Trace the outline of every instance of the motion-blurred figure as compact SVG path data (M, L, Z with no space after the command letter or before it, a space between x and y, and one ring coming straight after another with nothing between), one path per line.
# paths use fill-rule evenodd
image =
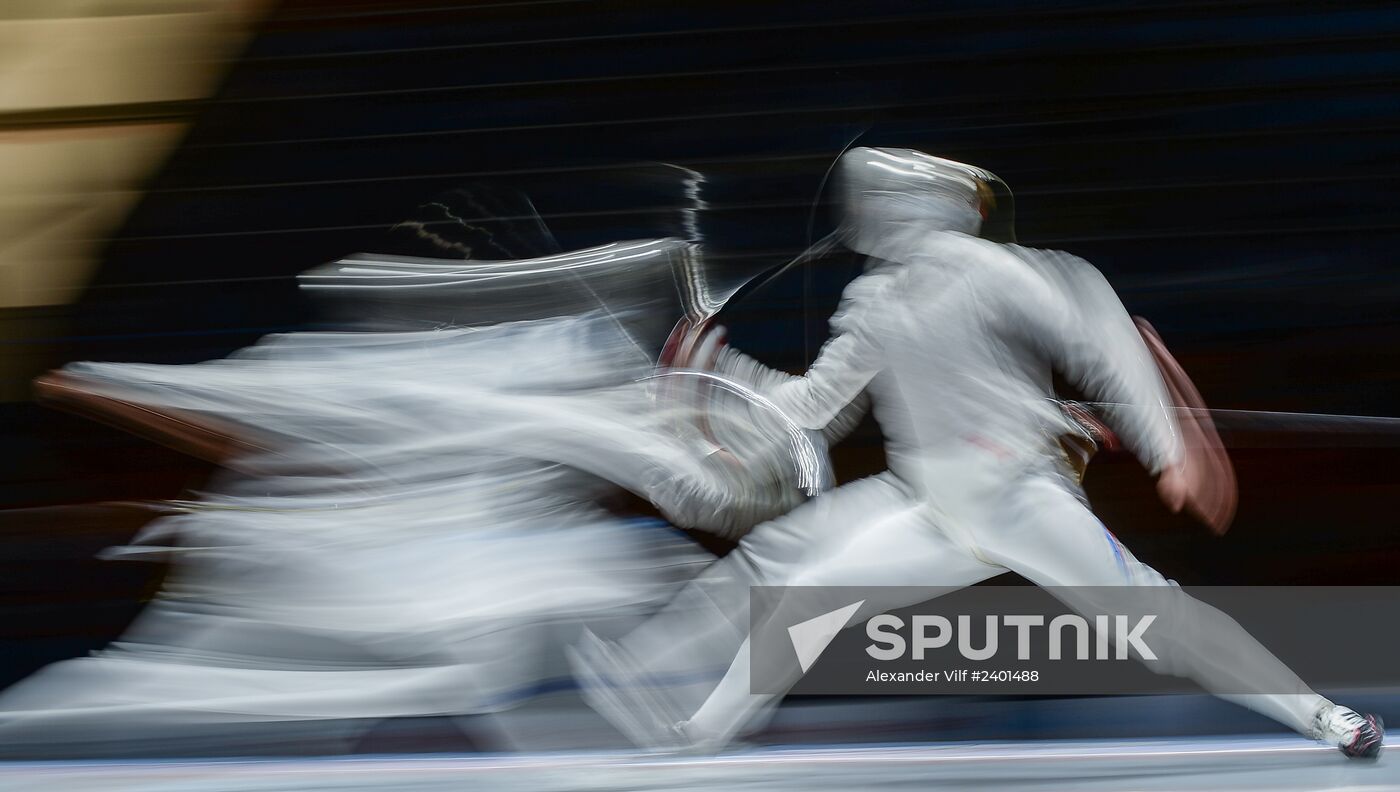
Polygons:
M1117 437L1158 479L1159 494L1173 510L1188 509L1220 531L1233 515L1234 489L1208 455L1187 446L1152 354L1107 282L1091 265L1070 255L993 242L976 237L992 207L996 177L981 169L908 150L857 148L837 163L843 213L840 234L847 247L870 258L867 271L849 285L831 325L834 333L804 377L779 374L729 348L700 355L714 358L716 370L748 381L802 427L821 430L867 391L887 440L888 472L843 486L757 528L700 579L710 585L617 643L589 639L572 658L594 704L644 745L716 749L749 725L777 696L750 693L750 650L747 638L718 685L696 709L671 696L651 668L652 657L684 657L748 632L748 586L966 586L1009 570L1056 591L1069 606L1085 613L1117 613L1101 587L1161 587L1157 628L1169 639L1154 670L1181 676L1355 756L1374 756L1381 746L1381 723L1321 698L1224 614L1189 597L1127 551L1090 511L1061 437L1092 439L1053 396L1052 374L1057 371L1102 408ZM904 590L881 602L873 592L851 622L913 603ZM1200 400L1178 369L1172 372L1177 401ZM1213 430L1192 420L1192 439L1213 438ZM800 672L795 665L781 670L793 683Z
M226 359L185 366L73 363L41 384L45 397L223 463L228 469L209 490L150 527L124 554L171 553L177 562L164 588L126 635L102 652L48 667L0 696L0 732L8 745L102 742L138 736L186 736L202 725L312 720L342 724L397 716L487 713L513 706L563 669L558 647L573 640L581 619L604 630L663 602L709 558L659 521L611 514L599 502L620 486L653 503L674 525L735 533L788 509L819 485L824 458L800 430L754 428L745 412L712 407L706 433L698 429L699 398L656 401L655 358L676 319L710 300L692 245L679 239L622 243L518 261L474 261L359 255L307 273L301 285L357 330L274 335ZM681 376L664 380L670 391L690 387Z

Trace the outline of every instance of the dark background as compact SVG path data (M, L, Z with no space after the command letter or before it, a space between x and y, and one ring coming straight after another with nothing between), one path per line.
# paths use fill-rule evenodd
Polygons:
M46 331L0 335L37 369L79 359L189 362L221 356L269 332L299 328L311 319L291 276L352 251L385 249L388 229L436 194L465 185L504 185L527 193L564 248L659 234L683 201L629 188L636 167L671 162L704 174L702 225L709 253L777 265L825 230L825 213L815 206L826 168L851 143L911 146L992 168L1015 189L1021 241L1077 252L1102 268L1132 312L1150 318L1216 408L1394 416L1400 283L1394 259L1400 118L1400 10L1393 3L1149 2L637 1L460 2L287 0L272 13L125 226L107 244L103 267L78 304L0 314L0 323ZM97 502L175 497L208 474L202 464L132 437L25 403L0 404L0 617L0 684L114 638L160 579L156 565L96 561L99 548L126 540L150 515ZM1182 582L1219 584L1396 583L1396 434L1375 428L1340 435L1306 422L1293 431L1227 433L1241 481L1241 508L1234 530L1222 540L1156 506L1148 479L1126 458L1096 460L1087 481L1104 521L1140 556ZM849 267L817 266L782 278L726 312L733 342L771 363L798 370L815 352ZM846 478L880 468L878 435L869 425L836 454Z

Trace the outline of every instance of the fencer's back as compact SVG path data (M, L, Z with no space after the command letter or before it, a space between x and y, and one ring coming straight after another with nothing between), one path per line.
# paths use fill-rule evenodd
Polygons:
M1035 312L1055 310L1055 288L1005 247L957 233L934 233L907 247L901 261L881 263L861 278L867 282L849 291L853 310L862 312L869 332L880 338L884 364L870 385L875 414L886 436L890 469L917 490L940 493L965 486L970 475L1002 480L1045 458L1056 437L1071 429L1053 400L1051 363L1038 347L1033 328Z

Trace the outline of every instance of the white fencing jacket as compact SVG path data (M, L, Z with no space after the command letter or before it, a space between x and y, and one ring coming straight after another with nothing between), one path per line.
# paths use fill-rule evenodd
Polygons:
M890 470L917 493L943 495L959 491L961 481L976 473L1003 481L1059 454L1058 437L1082 431L1062 414L1052 390L1052 373L1058 371L1093 401L1109 404L1106 418L1128 447L1154 475L1181 458L1182 446L1161 377L1127 312L1101 274L1088 263L1070 255L994 243L953 231L928 231L924 224L895 225L866 251L873 254L871 269L850 283L831 322L833 333L804 377L770 371L738 352L725 350L719 368L760 382L760 390L802 427L820 430L839 417L850 422L849 405L868 389L875 415L885 433Z

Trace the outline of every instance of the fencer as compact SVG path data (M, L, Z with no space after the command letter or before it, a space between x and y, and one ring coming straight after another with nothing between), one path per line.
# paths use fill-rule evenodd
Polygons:
M1102 275L1080 258L978 239L996 177L984 170L910 150L856 148L838 160L842 240L870 261L866 272L849 284L831 324L833 333L804 377L778 373L725 346L715 354L717 371L749 382L801 426L819 431L865 392L886 438L888 470L827 493L755 529L688 590L688 601L664 611L618 643L587 640L572 656L589 701L629 734L654 746L717 749L754 722L778 696L750 693L749 645L746 638L720 682L697 707L658 700L652 683L620 686L614 680L639 680L654 658L704 655L724 632L737 639L748 632L748 586L966 586L1009 570L1057 592L1069 607L1088 613L1102 607L1091 587L1166 586L1159 623L1173 640L1155 670L1193 679L1203 687L1355 756L1375 756L1383 739L1380 720L1334 704L1317 694L1227 615L1190 597L1123 547L1091 512L1059 439L1082 431L1055 402L1051 375L1058 372L1094 401L1109 404L1104 417L1125 445L1157 479L1159 494L1173 510L1188 509L1218 530L1232 509L1185 450L1162 378L1128 314ZM857 619L913 602L867 602Z
M284 738L269 723L318 722L314 735L353 741L379 718L486 715L470 726L510 740L491 716L527 700L558 672L558 647L572 641L571 624L623 625L664 605L710 558L678 533L610 511L600 502L624 488L649 501L675 525L717 532L742 530L791 508L804 487L800 471L819 472L817 452L796 430L765 438L741 412L738 425L713 414L706 429L732 453L721 463L681 397L657 410L652 360L674 317L710 295L691 246L680 239L621 242L538 258L499 262L359 254L303 274L301 284L344 329L271 335L227 358L196 364L74 363L40 381L41 398L218 462L224 468L194 500L179 502L112 557L171 557L173 570L134 625L109 647L49 666L0 693L0 755L80 751L99 744L126 751L147 741L181 740L202 751ZM680 380L672 390L684 396L692 383Z

